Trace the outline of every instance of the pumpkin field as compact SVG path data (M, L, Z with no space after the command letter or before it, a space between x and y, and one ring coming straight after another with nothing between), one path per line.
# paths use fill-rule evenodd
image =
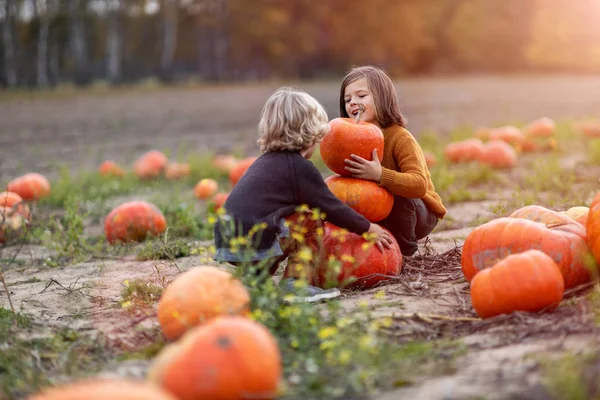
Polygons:
M357 281L363 286L339 280L342 297L323 303L299 303L277 290L282 271L266 280L242 268L214 261L213 225L220 217L225 196L258 154L256 127L263 104L280 84L146 86L0 94L0 187L0 248L0 399L64 399L94 393L115 399L549 399L587 399L600 397L600 287L597 282L600 257L600 149L600 77L553 75L415 78L396 81L401 107L411 131L423 148L434 184L448 212L412 257L402 257L400 274ZM337 116L338 81L294 83L322 102L331 120ZM311 159L335 193L348 185L330 170L318 151ZM328 267L343 268L357 259L358 249L371 251L366 240L359 238L351 253L328 259ZM315 254L304 254L306 263L315 261ZM61 397L59 390L71 391L71 397Z

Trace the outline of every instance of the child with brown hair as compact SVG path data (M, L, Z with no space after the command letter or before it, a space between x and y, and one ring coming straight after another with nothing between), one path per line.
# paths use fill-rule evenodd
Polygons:
M294 215L299 207L305 205L305 209L317 209L324 214L323 219L356 234L371 233L380 250L391 247L392 239L388 232L379 226L371 223L361 215L335 197L326 185L320 172L309 160L322 138L329 130L327 114L319 102L307 93L288 87L283 87L276 91L267 101L262 110L258 127L259 135L258 143L263 154L252 164L232 190L224 205L225 214L214 227L214 233L216 250L215 259L237 265L262 263L273 275L284 258L290 257L284 285L293 290L294 278L304 276L311 280L313 273L308 263L294 262L295 267L302 266L307 270L299 271L289 267L291 258L296 257L301 245L291 237L286 219ZM316 232L320 225L320 218L308 218L303 228L302 244L315 249ZM336 289L327 291L316 287L309 286L306 301L314 301L324 298L336 297L340 292ZM240 251L238 244L246 241L252 235L252 252Z
M380 224L388 229L396 239L404 256L411 256L418 250L417 241L427 236L435 227L440 219L444 218L446 210L439 195L437 194L420 145L410 132L405 127L405 120L400 110L393 82L383 70L372 66L364 66L351 69L342 82L339 99L340 116L354 118L361 112L360 120L378 125L382 130L384 137L384 155L378 155L375 149L372 153L372 161L355 155L346 160L346 168L355 177L374 181L394 194L394 203L391 213Z

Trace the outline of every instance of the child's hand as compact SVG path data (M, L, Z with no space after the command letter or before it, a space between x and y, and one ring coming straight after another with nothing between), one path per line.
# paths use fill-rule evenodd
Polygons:
M375 235L375 243L379 249L383 254L384 248L391 249L392 245L392 238L388 231L387 231L377 224L371 223L368 233Z
M352 159L345 159L346 166L345 169L353 174L352 177L359 178L380 182L382 174L382 168L377 153L377 149L374 149L372 153L372 162L354 154L350 155Z

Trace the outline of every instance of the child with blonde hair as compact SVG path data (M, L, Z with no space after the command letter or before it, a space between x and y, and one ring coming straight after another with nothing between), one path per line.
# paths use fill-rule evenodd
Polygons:
M374 148L371 161L353 154L346 162L346 168L355 177L374 181L394 194L394 205L388 217L379 223L390 231L397 241L404 256L411 256L418 250L417 241L427 236L445 215L446 210L440 197L436 192L424 156L422 149L417 141L405 127L405 120L400 110L393 82L383 70L372 66L363 66L351 69L342 82L339 98L340 117L355 118L361 110L360 120L376 124L382 129L384 137L384 155L378 155ZM382 156L381 163L377 156Z
M323 136L329 132L328 117L320 103L307 93L290 87L281 87L269 98L263 108L258 128L259 134L258 143L263 154L252 164L232 190L224 206L225 214L214 228L216 252L215 260L226 261L236 265L247 263L266 265L274 275L280 262L289 257L284 286L293 291L295 279L304 276L310 280L314 274L307 263L296 262L295 267L304 265L305 271L290 270L290 260L296 256L300 247L299 241L291 237L286 219L294 215L300 206L310 209L318 209L323 215L323 219L356 234L372 233L381 252L384 247L391 248L392 239L388 232L372 223L335 197L326 185L320 171L309 161ZM315 233L322 222L320 218L306 218L301 242L314 249ZM338 289L325 290L309 285L306 302L339 296ZM239 251L236 247L240 237L254 237L252 253Z

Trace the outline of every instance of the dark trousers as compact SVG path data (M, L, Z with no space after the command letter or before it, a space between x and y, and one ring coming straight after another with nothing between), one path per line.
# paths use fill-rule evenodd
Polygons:
M398 242L403 256L411 256L418 250L417 241L427 236L434 229L438 222L437 216L429 210L421 199L411 199L398 196L394 196L394 204L391 212L387 218L379 223L382 226L389 230Z

